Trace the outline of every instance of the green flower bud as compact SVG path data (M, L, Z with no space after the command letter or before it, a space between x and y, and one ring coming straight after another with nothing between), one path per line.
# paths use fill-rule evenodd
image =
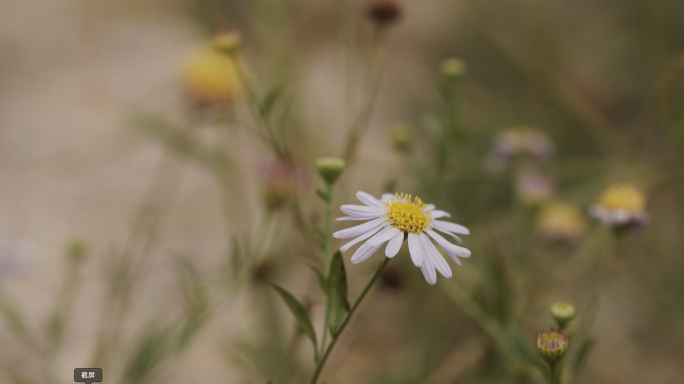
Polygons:
M405 124L400 124L395 127L392 132L392 144L395 149L400 152L407 152L410 148L411 144L413 140L413 134L410 126Z
M564 302L560 301L552 304L550 308L550 313L552 317L557 323L560 329L564 329L567 325L574 317L576 313L575 307L571 304Z
M84 242L80 239L76 239L71 241L67 249L67 256L71 262L75 263L79 263L85 259L87 250L86 251L86 246Z
M449 58L442 61L441 65L441 69L442 73L446 78L451 79L458 79L466 73L467 69L467 64L463 60L456 58Z
M345 163L343 159L337 158L323 158L316 160L315 164L320 174L327 183L332 184L336 181L343 171L345 167Z
M567 336L556 328L555 330L551 329L547 332L545 331L541 334L538 335L537 346L540 354L549 366L555 366L564 356L568 348L568 340Z
M215 50L219 52L229 56L234 54L238 49L240 45L241 41L240 35L236 32L223 32L225 33L220 33L215 36L212 41L212 44Z

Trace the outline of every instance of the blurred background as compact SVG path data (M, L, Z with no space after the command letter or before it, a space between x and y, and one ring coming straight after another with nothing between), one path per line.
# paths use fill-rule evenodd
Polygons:
M564 383L678 383L684 372L684 257L682 240L684 205L684 2L671 0L586 1L492 0L371 1L361 0L175 0L142 2L127 0L1 1L0 8L0 307L4 317L0 335L0 381L10 383L70 383L73 368L103 367L105 382L148 383L305 383L313 370L310 344L267 281L286 287L308 308L315 324L321 323L323 299L314 274L301 260L322 267L320 243L325 206L314 191L325 187L312 164L321 156L342 156L348 164L334 191L334 218L340 204L357 204L354 193L408 192L451 213L452 220L471 229L463 244L473 253L454 274L448 285L428 286L403 247L352 320L320 377L330 383L544 383L535 345L536 335L553 324L547 311L552 302L564 299L577 307ZM631 184L645 195L647 224L616 234L588 213L606 188L617 183ZM351 299L359 294L383 253L357 266L348 262L352 251L344 253ZM221 31L238 31L241 41L235 61L210 50L212 36ZM399 8L393 20L369 17L371 8L389 4ZM348 228L347 222L335 222L333 230Z

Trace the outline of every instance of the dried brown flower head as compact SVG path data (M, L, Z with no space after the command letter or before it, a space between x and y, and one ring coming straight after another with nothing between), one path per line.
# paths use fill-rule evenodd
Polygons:
M402 11L400 5L394 0L370 0L367 7L367 15L372 22L381 27L389 25L397 21L401 16Z

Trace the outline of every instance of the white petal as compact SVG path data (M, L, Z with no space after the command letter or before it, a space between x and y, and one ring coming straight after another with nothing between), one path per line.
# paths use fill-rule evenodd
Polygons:
M381 199L380 201L384 203L392 199L395 195L387 193L383 193L385 194L382 194Z
M450 232L443 231L441 232L452 237L460 244L463 244L463 240L458 236Z
M350 261L354 264L360 263L360 262L364 261L374 254L383 244L372 246L368 245L368 243L364 243L361 247L359 247L352 257Z
M362 235L374 228L381 223L385 221L382 217L377 219L373 220L360 225L343 230L338 231L333 233L333 237L340 239L355 237Z
M431 258L434 266L441 274L447 278L452 278L452 273L451 269L448 264L443 257L435 247L428 236L421 234L420 239L425 251Z
M400 230L394 227L388 226L367 242L370 245L377 245L382 244L388 241L397 234Z
M412 259L414 263L417 267L421 267L425 258L423 252L422 248L418 239L418 236L412 233L408 233L408 241L409 251Z
M358 205L342 205L340 208L341 211L346 214L353 217L364 217L368 216L377 217L381 216L383 212L381 208L374 207L370 207Z
M461 247L455 245L449 242L436 232L430 230L426 232L440 245L440 246L458 265L462 265L460 261L456 256L466 258L470 257L471 253L468 249Z
M343 252L347 251L350 248L359 242L364 240L370 237L376 233L376 232L385 224L381 222L374 228L370 230L364 234L345 244L340 248L340 251Z
M367 193L362 191L358 191L356 194L357 199L366 205L371 207L384 208L384 204L382 203L371 195Z
M385 251L386 256L390 258L394 257L399 251L403 242L404 237L404 233L400 231L400 232L395 235L388 243L386 248Z
M451 216L448 212L440 210L433 210L431 213L433 218L452 217Z
M459 234L463 234L467 235L470 234L469 230L465 227L461 225L449 222L438 220L432 220L436 228L442 231L453 232Z
M437 280L435 267L434 267L432 259L429 255L425 255L421 269L426 280L430 285L435 285ZM419 241L421 240L416 240Z
M427 204L426 209L429 210L435 210L436 206L433 204Z
M367 216L349 216L341 217L334 219L337 221L342 221L361 220L367 220L374 219L378 217L377 215L369 215Z

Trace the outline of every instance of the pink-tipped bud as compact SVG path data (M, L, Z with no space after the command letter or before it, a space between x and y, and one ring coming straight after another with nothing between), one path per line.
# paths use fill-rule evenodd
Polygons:
M545 329L538 337L537 346L540 354L547 363L552 366L558 363L562 359L566 352L569 344L567 336L557 328L555 329L551 329L547 332Z

